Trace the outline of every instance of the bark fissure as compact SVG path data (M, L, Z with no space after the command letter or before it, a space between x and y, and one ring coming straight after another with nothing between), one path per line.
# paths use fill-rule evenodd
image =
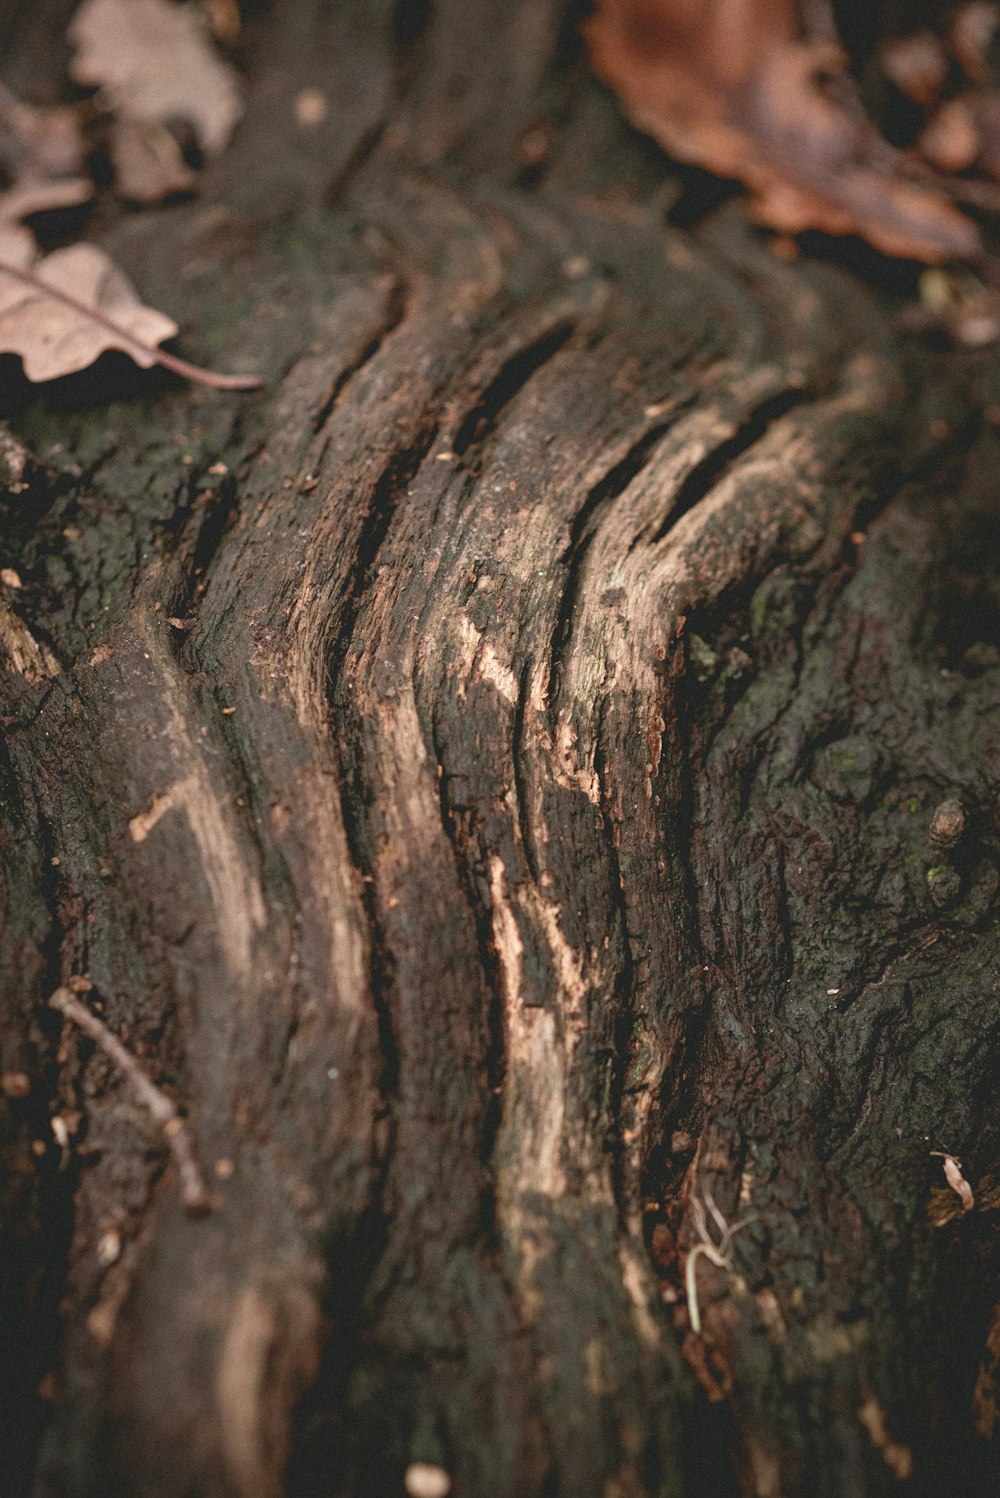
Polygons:
M370 361L376 357L389 337L405 319L407 313L409 294L406 283L400 278L394 276L387 296L384 317L378 329L354 358L350 359L338 373L311 419L313 430L318 433L324 429L333 413L342 394L352 379L363 371Z
M536 339L510 356L479 396L475 404L459 424L452 442L452 449L460 457L465 457L474 444L480 448L493 429L502 413L534 376L564 347L575 331L574 321L564 317Z
M494 917L488 903L488 879L485 854L476 825L478 814L474 803L464 805L455 801L447 763L447 747L440 737L440 728L435 724L435 758L441 773L438 778L442 825L451 847L460 884L475 931L480 964L488 995L488 1005L485 1021L488 1042L483 1062L490 1101L480 1121L480 1147L482 1160L487 1163L492 1157L500 1122L501 1099L506 1063L499 957L495 945L492 922ZM488 1178L484 1184L481 1226L486 1241L494 1251L499 1245L495 1184ZM470 856L470 849L475 849L475 861Z
M609 1063L612 1081L608 1101L608 1110L615 1129L615 1155L612 1175L619 1214L623 1229L627 1224L631 1203L624 1178L624 1158L625 1154L623 1104L627 1078L634 1061L634 1011L636 1000L636 966L629 923L629 910L625 895L625 881L616 844L614 811L607 781L607 764L602 742L608 703L606 698L601 707L595 737L594 767L600 789L603 812L602 818L609 877L609 902L617 924L622 947L622 965L615 979L613 991L616 1014L615 1044L609 1050Z
M361 135L347 159L325 188L323 198L325 207L333 212L337 210L345 195L362 173L367 163L376 156L385 134L391 124L391 116L374 121Z
M521 844L529 873L534 883L538 885L540 877L540 870L531 815L529 809L524 757L526 726L532 682L532 664L529 660L522 666L518 679L518 686L512 730L511 759L517 808L517 821Z
M393 454L386 463L373 485L364 520L358 534L352 581L343 608L337 631L330 648L328 669L331 695L336 691L364 595L367 581L376 565L380 549L391 527L400 496L415 476L438 436L438 422L432 419L416 437L411 445Z
M794 387L777 393L763 402L742 421L731 437L717 446L699 462L685 478L673 498L668 514L652 537L652 545L661 542L685 515L710 494L731 467L765 437L773 424L810 397L802 388Z
M654 424L636 440L625 454L591 489L574 515L568 543L560 559L564 572L564 581L552 633L547 698L553 713L557 711L562 661L571 639L582 570L586 555L596 533L594 523L603 508L614 503L649 462L661 438L670 430L679 412L672 411L670 419Z

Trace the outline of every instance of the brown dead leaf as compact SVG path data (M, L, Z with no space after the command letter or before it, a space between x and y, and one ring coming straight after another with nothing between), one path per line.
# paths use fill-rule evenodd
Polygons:
M260 380L217 375L192 366L156 346L178 331L172 319L143 305L126 278L103 251L91 244L76 244L39 259L32 235L19 227L0 224L0 352L19 354L27 379L37 382L58 378L86 368L108 349L125 351L141 368L159 364L185 377L221 388L239 389L256 388Z
M239 35L242 23L238 0L201 0L207 14L210 27L214 36L223 43L232 43Z
M236 73L216 54L210 38L207 19L201 8L162 0L83 0L69 27L68 37L76 52L70 66L71 75L78 83L101 86L120 119L159 124L175 119L189 120L195 128L202 148L209 157L224 149L242 112Z
M919 137L918 148L921 154L941 170L949 172L967 171L980 155L982 142L973 109L967 99L961 96L943 103L931 118Z
M846 58L835 45L800 40L795 0L598 0L598 10L586 28L595 70L614 88L632 120L676 157L747 184L756 217L785 234L814 228L832 234L858 234L887 254L934 262L977 257L983 247L977 226L936 190L905 180L900 161L862 112L845 105Z
M1000 1423L1000 1306L995 1305L992 1314L972 1400L972 1409L976 1431L984 1440L992 1440Z
M929 31L921 31L910 35L889 39L881 48L881 64L886 75L905 96L922 106L932 103L940 93L949 72L949 61L945 45L941 38Z
M1000 179L1000 98L997 94L983 91L972 97L968 103L974 119L979 139L979 149L976 164L979 171L994 179Z
M988 71L986 55L1000 23L1000 5L987 0L972 0L958 8L951 21L951 39L952 49L957 59L969 77L981 81L986 78Z
M93 196L93 186L84 173L85 146L76 110L68 107L38 108L25 104L0 85L0 168L10 186L0 194L0 220L15 222L31 214L81 204Z
M0 85L0 151L6 167L15 175L30 174L47 177L69 177L77 175L83 171L85 147L76 109L66 106L40 108L24 103Z
M37 253L32 237L25 230L0 230L0 350L21 355L26 377L34 382L54 379L90 366L106 349L119 348L145 368L156 363L155 345L178 332L177 325L171 319L144 307L123 275L97 246L78 243L35 262ZM38 284L24 280L24 273L32 274Z
M109 149L117 190L126 199L139 203L153 203L194 190L197 176L184 160L179 144L169 130L159 124L128 120L116 120L111 127Z
M0 222L15 224L35 214L81 205L89 201L93 194L93 187L89 180L84 178L48 181L26 176L0 195Z

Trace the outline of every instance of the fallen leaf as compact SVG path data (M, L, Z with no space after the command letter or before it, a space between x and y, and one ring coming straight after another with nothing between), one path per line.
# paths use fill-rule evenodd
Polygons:
M154 345L178 332L177 325L168 317L144 307L125 278L102 251L92 245L78 244L56 251L36 263L36 248L27 230L0 230L0 350L20 354L28 380L45 381L84 369L111 347L127 352L140 366L149 367L157 361Z
M83 171L85 148L77 111L69 106L41 108L26 104L0 84L0 152L6 168L14 175L33 174L47 177L74 176Z
M33 213L79 205L93 196L93 183L83 174L85 147L76 110L63 106L44 109L26 104L0 85L0 169L9 186L0 195L0 220L15 222Z
M951 21L951 40L953 52L963 68L970 77L979 80L984 80L988 72L986 55L1000 22L1000 6L987 0L972 0L958 8Z
M111 126L109 149L117 190L126 199L140 203L153 203L194 190L197 176L184 160L179 144L169 130L160 124L131 120L118 120Z
M964 171L969 169L981 154L982 142L974 113L968 100L960 96L944 103L931 118L919 137L918 148L923 156L943 171Z
M57 378L86 368L108 349L125 351L141 368L159 364L185 377L226 390L256 388L260 380L218 375L191 365L156 346L178 331L172 319L143 305L125 276L102 250L91 244L75 244L38 260L36 246L28 230L0 224L0 351L20 355L27 379L37 382Z
M922 31L908 36L891 38L882 46L880 59L883 70L892 83L909 99L920 105L930 104L936 99L948 75L949 61L943 40L931 31Z
M972 112L979 139L979 148L976 165L980 171L995 179L1000 179L1000 98L994 93L980 92L970 97L966 96L969 108Z
M814 228L830 234L859 234L884 253L932 262L978 257L983 247L978 227L938 190L906 180L904 164L860 110L846 103L847 65L844 53L828 41L800 41L796 0L600 0L586 28L595 70L615 89L632 121L678 158L747 184L756 218L786 234Z
M235 41L240 32L242 24L238 0L200 0L207 12L209 24L213 34L222 42L229 43Z
M34 214L81 205L93 197L93 187L88 179L47 180L25 177L0 195L0 223L17 223Z
M215 156L225 147L242 112L237 75L215 52L203 10L165 0L84 0L69 25L68 36L76 51L70 66L71 75L78 83L100 86L121 119L160 124L176 119L188 120L195 127L201 147L208 156Z

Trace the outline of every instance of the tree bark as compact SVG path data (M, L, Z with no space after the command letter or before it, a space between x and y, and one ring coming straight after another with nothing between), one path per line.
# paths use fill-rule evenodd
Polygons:
M0 608L3 719L0 972L3 1492L40 1498L350 1498L404 1493L417 1461L446 1469L457 1498L993 1493L1000 1326L997 859L1000 854L1000 574L997 563L1000 378L995 357L923 349L897 327L896 295L829 258L778 259L733 201L689 213L695 196L586 73L575 8L552 0L279 1L247 8L245 124L192 205L101 218L93 227L152 304L180 317L186 354L268 376L260 398L191 390L115 359L39 395L7 366L1 561L18 572ZM213 1210L190 1215L173 1155L111 1059L46 1001L68 982L184 1113ZM38 96L72 3L7 4L0 22L11 85ZM320 88L328 114L311 132L295 121L294 98ZM976 1204L966 1212L935 1150L959 1156Z

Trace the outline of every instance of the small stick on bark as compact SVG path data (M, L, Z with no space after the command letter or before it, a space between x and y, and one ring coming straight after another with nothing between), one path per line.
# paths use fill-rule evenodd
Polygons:
M736 1234L755 1220L752 1215L730 1225L716 1205L710 1193L706 1193L704 1202L695 1196L691 1201L698 1239L687 1255L685 1270L686 1297L691 1329L695 1336L701 1336L702 1326L697 1294L697 1264L700 1257L704 1257L728 1274L732 1266L731 1255L732 1241ZM711 1239L707 1224L706 1205L721 1234L718 1244Z
M195 1157L190 1134L175 1104L148 1076L136 1059L97 1015L78 999L70 989L61 986L50 997L49 1004L80 1027L105 1053L126 1079L140 1102L144 1105L160 1128L174 1157L180 1177L183 1203L190 1215L201 1215L211 1210L211 1201Z

